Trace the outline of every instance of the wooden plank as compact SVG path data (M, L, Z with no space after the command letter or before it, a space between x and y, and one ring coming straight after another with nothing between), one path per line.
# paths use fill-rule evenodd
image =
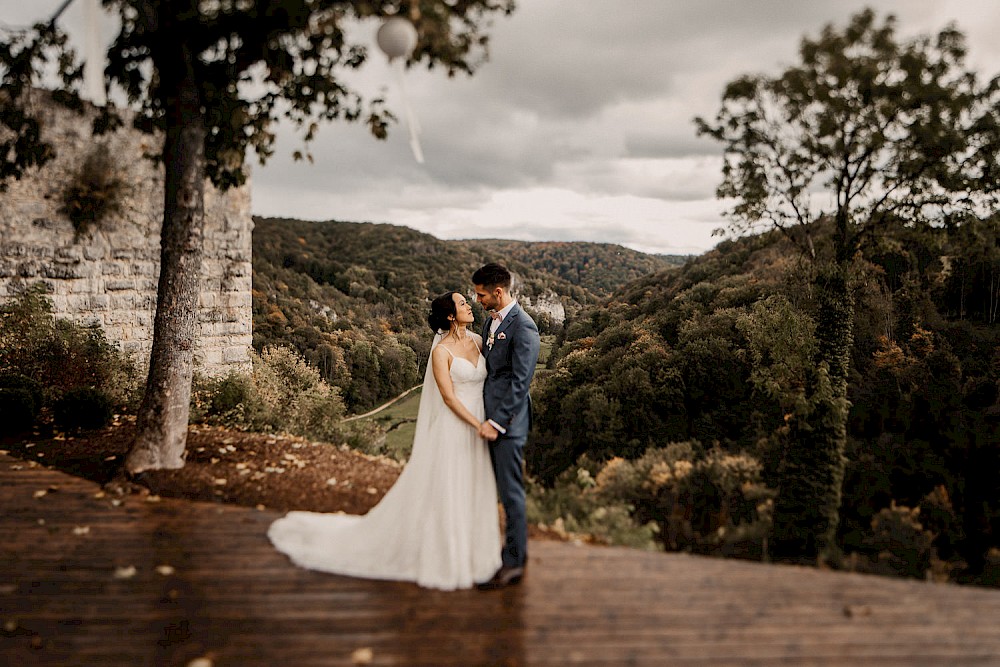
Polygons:
M367 581L297 569L266 540L266 529L278 513L179 500L101 497L95 484L0 456L0 665L184 665L198 657L210 657L215 665L352 665L355 650L371 649L373 665L881 665L1000 664L1000 591L754 563L547 542L532 542L528 575L521 587L489 593L428 591L407 583ZM118 568L135 567L134 575L116 579Z

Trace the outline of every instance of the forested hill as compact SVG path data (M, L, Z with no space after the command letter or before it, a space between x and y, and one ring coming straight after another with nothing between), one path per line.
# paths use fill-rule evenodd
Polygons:
M492 252L525 264L536 270L560 277L572 284L581 286L597 295L606 296L626 283L672 266L681 266L692 257L679 255L650 255L614 244L578 242L533 242L499 239L477 239L457 242L475 252Z
M809 429L814 407L822 398L823 368L816 365L818 313L812 262L806 260L778 232L724 243L680 268L640 278L598 305L583 310L565 325L563 338L533 391L536 425L526 453L530 472L549 484L558 478L575 484L581 470L592 472L599 489L615 489L645 519L683 514L684 497L738 521L736 506L754 517L762 497L757 482L774 491L789 470L783 468L789 441ZM1000 547L1000 358L1000 217L944 228L888 227L857 256L850 276L856 308L849 385L848 443L838 548L878 557L888 540L904 540L908 555L886 565L923 576L933 555L943 568L960 568ZM660 533L672 548L736 548L720 544L720 535L743 534L702 507L705 524L681 536L665 518ZM821 225L813 230L820 257L829 251L829 230ZM684 477L688 470L702 471L697 479ZM664 448L679 442L689 450Z
M256 217L253 238L254 348L281 345L296 349L332 383L341 388L350 411L370 407L417 383L419 364L425 359L430 336L425 321L429 298L449 290L471 290L470 279L476 268L489 261L502 261L515 273L520 299L545 332L559 329L556 313L560 307L570 316L586 305L596 304L602 296L633 278L671 265L668 260L605 244L547 244L543 251L531 252L531 244L505 241L447 241L398 225L330 221L316 222Z

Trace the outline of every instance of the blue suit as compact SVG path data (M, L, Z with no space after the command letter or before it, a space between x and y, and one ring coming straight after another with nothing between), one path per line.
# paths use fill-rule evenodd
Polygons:
M515 304L493 332L494 320L488 317L483 332L484 344L483 348L488 374L483 387L486 417L506 429L490 448L499 496L506 515L506 534L502 554L503 565L511 567L523 567L526 561L527 539L527 527L523 473L523 450L531 424L531 403L529 389L539 354L540 344L538 329L531 317Z

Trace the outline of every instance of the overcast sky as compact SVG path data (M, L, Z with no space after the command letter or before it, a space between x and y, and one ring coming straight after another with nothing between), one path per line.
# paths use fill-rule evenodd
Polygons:
M797 48L802 35L816 36L828 22L842 27L851 15L867 5L898 17L898 32L905 37L933 33L952 21L968 36L968 63L986 77L1000 73L1000 4L995 0L883 0L868 3L850 0L520 0L513 16L494 20L489 61L474 76L449 79L441 71L411 70L403 77L408 101L419 122L425 163L417 164L410 150L398 82L374 44L375 23L359 28L371 38L374 53L369 66L355 81L365 92L383 92L401 120L384 143L373 139L362 125L325 124L311 148L315 163L294 162L289 155L300 146L292 133L280 129L277 153L266 167L254 167L252 193L255 214L306 219L384 222L408 226L445 239L502 237L515 239L614 242L642 251L675 254L700 253L719 241L711 232L725 223L714 195L721 169L719 145L694 134L693 116L714 116L725 83L746 72L774 73L798 61ZM0 0L0 17L8 26L50 15L60 0ZM65 15L68 27L85 25L80 0Z

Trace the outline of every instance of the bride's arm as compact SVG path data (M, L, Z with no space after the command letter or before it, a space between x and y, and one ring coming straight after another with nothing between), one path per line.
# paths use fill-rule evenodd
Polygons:
M457 416L479 430L480 422L462 403L455 394L453 383L451 379L449 366L450 356L447 351L439 344L432 354L432 369L435 380L443 400L447 407L453 411Z

